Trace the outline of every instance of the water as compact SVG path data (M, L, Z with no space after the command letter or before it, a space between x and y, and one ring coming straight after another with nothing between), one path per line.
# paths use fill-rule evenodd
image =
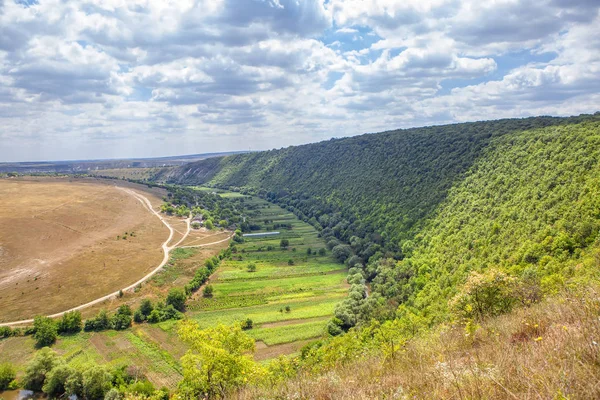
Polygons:
M0 391L0 399L5 400L29 400L36 399L34 400L44 399L45 395L42 393L36 393L30 390L10 390L5 392Z

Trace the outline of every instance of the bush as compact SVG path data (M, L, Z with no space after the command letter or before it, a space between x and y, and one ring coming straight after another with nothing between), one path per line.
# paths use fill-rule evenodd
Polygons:
M252 319L248 318L242 322L241 325L242 330L249 330L253 328L253 323Z
M214 290L212 285L206 285L204 289L203 290L203 296L207 298L209 298L213 297L213 294Z
M326 249L324 248L320 248L318 252L319 256L325 256L326 254Z
M166 301L166 305L172 305L176 310L180 311L184 311L185 307L186 296L183 290L176 288L172 288L169 292Z
M82 322L81 313L78 311L71 311L73 312L68 312L64 314L61 320L57 323L58 332L62 334L67 333L77 333L81 331L82 327Z
M258 269L257 268L255 263L249 263L247 266L248 273L249 272L254 272Z
M287 249L289 245L289 240L287 239L281 239L280 244L280 248L285 249Z
M517 301L516 292L516 280L502 272L494 269L491 269L483 273L473 271L459 293L452 300L450 305L454 312L463 317L473 319L482 319L486 317L499 315L510 311Z
M146 317L149 316L153 309L154 308L151 301L148 299L143 299L140 305L139 311L140 311L142 315Z
M16 373L13 367L9 363L0 364L0 391L8 389L11 383L16 377Z
M141 323L145 321L146 320L146 316L138 309L139 310L136 310L133 316L133 318L134 322L139 323Z
M36 341L36 347L43 347L52 345L56 341L57 333L58 333L57 326L53 320L47 317L37 316L34 320L34 337Z
M13 335L13 332L11 328L6 326L2 326L4 327L0 327L0 338L4 338L9 337Z

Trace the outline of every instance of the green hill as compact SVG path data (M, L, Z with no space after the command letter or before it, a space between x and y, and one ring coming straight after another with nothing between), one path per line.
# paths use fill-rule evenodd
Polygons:
M179 184L203 184L255 193L282 205L321 230L321 235L332 242L331 247L342 242L348 243L359 258L352 258L349 264L363 266L363 276L373 283L372 288L396 305L401 303L430 311L431 316L446 315L446 301L466 279L469 271L497 267L514 275L534 276L546 291L565 283L574 275L574 267L567 261L579 259L587 247L596 240L599 224L598 176L600 141L600 117L599 113L568 118L540 117L459 124L392 131L275 150L204 160L169 171L156 178ZM400 262L382 261L391 257Z

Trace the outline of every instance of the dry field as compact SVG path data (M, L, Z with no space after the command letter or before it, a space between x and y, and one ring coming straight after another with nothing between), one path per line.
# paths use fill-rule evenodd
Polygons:
M148 190L146 186L92 179L42 178L0 179L0 322L29 318L39 314L56 313L105 295L134 282L157 266L163 257L161 246L169 234L168 228L133 196L115 186L126 186L146 196L155 208L161 204L161 190Z

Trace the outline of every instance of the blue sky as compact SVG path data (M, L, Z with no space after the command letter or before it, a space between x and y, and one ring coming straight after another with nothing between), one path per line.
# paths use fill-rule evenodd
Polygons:
M56 0L0 0L0 161L160 156L233 150L266 149L398 128L497 118L588 113L600 110L600 3L596 0L495 0L483 2L479 0L327 0L182 0L170 3L157 0L82 0L77 2Z

